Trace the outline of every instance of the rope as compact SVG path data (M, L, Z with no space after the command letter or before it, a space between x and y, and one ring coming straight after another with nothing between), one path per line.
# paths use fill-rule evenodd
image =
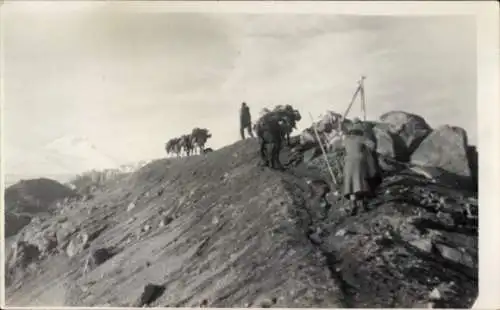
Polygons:
M317 139L320 146L321 150L323 154L324 159L326 163L333 182L336 186L337 185L337 181L334 174L332 169L329 163L327 155L322 143L319 135L316 128L313 117L311 113L309 113L309 115L313 124L312 126Z
M362 110L364 115L364 119L366 122L366 106L364 96L364 85L363 83L366 78L364 75L358 82L358 87L354 93L350 103L348 107L344 113L339 123L339 127L337 133L330 139L332 140L338 136L342 131L342 124L347 115L352 107L359 92L361 97L362 103ZM336 186L338 184L332 169L329 163L327 155L320 137L315 124L314 119L311 113L309 113L311 120L313 129L317 140L322 152L324 159L326 163L333 182Z

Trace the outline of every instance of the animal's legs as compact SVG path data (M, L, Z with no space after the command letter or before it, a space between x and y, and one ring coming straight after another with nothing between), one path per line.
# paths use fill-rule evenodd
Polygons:
M277 139L279 140L274 143L273 142L272 155L272 164L275 169L279 169L279 170L283 169L283 167L280 161L280 157L279 159L281 148L281 143L282 145L281 139Z
M261 161L263 166L267 166L269 163L268 159L266 155L266 149L265 151L266 145L266 144L264 140L262 139L260 139L260 151Z

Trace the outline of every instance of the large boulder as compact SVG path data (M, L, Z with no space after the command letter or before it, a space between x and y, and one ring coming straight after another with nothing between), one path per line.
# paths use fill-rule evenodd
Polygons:
M32 264L36 263L40 258L40 253L37 246L27 242L23 241L16 240L6 252L5 267L5 282L7 286L12 284L12 283L22 279L27 271L33 267Z
M468 156L467 133L463 128L445 125L433 131L420 145L411 156L411 162L416 165L425 166L436 167L461 178L469 179L471 181L472 174Z
M392 133L388 125L383 123L375 123L371 130L376 144L376 151L379 156L378 161L382 170L390 172L401 170L401 165L396 163L407 161L407 151L406 146L400 136Z
M394 135L392 135L388 127L384 124L380 124L373 127L373 134L375 138L376 146L376 150L378 154L394 159L398 157L398 152L396 143Z
M478 165L479 157L476 146L468 146L468 160L471 171L472 185L473 186L475 191L479 190L478 189Z
M425 120L421 116L401 111L391 111L380 116L380 121L388 125L391 133L400 136L409 154L411 154L432 130Z
M7 259L7 264L9 268L14 268L19 267L24 268L33 262L39 260L40 252L36 246L30 243L23 241L17 241L12 245L12 249L8 258Z

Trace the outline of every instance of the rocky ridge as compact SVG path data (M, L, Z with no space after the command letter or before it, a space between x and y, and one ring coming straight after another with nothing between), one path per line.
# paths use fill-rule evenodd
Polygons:
M97 188L89 199L69 202L61 205L58 215L34 221L22 229L7 254L8 285L6 295L7 305L101 306L330 307L470 307L477 294L477 193L469 183L451 182L461 172L470 182L474 173L470 155L447 161L434 159L457 154L456 149L463 148L467 154L470 148L457 130L451 130L458 138L444 148L431 147L439 136L450 132L430 129L410 153L411 142L394 146L401 131L390 132L386 114L386 122L380 121L374 135L380 150L408 149L406 159L398 158L399 151L387 152L391 169L386 169L384 179L367 211L355 216L349 215L346 201L332 192L327 196L331 206L328 210L313 197L305 179L329 179L322 158L304 156L304 150L286 149L281 156L289 163L287 172L280 172L258 167L258 144L254 138L239 142L208 154L179 159L163 159L151 162L136 172ZM338 174L342 171L342 149L328 155ZM428 165L421 167L415 164L418 152ZM411 126L406 124L404 137L412 137Z

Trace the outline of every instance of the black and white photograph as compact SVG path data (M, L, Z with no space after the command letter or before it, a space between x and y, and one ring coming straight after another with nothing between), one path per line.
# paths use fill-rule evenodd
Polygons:
M400 3L401 12L389 14L396 4L365 1L337 6L333 3L256 2L81 1L4 1L1 8L2 157L3 211L2 263L5 307L156 307L275 308L472 308L488 284L479 271L498 283L500 268L482 264L500 248L497 235L494 208L498 209L498 164L485 158L498 158L498 106L498 83L495 97L480 94L480 89L496 84L481 78L479 69L498 68L498 63L480 61L479 41L493 36L479 30L479 11L453 10L460 2L443 3L439 14L416 13L428 2ZM483 306L499 308L498 297L484 299ZM499 12L493 2L481 11Z

